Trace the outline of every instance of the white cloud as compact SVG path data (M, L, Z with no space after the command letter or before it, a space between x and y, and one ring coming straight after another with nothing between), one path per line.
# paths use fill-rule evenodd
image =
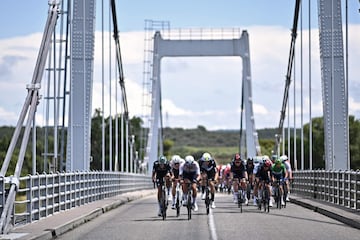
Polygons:
M226 128L238 129L240 120L242 62L240 58L203 58L175 58L163 59L161 78L164 122L172 127L194 128L201 124L208 129ZM253 102L256 128L277 127L279 121L284 89L290 43L290 30L282 27L272 27L252 26L247 29L250 39L250 44ZM9 39L0 39L0 88L2 93L0 97L0 125L9 124L15 125L27 92L26 85L31 82L42 34L41 33ZM144 32L125 32L120 34L122 56L127 96L130 116L142 116L144 112L143 86ZM360 88L360 71L356 64L360 54L360 48L357 44L360 40L360 26L350 26L349 30L351 39L349 43L349 112L359 118L360 114L360 97L357 92ZM320 64L318 46L318 30L312 30L312 54L311 59L312 77L312 117L322 115ZM109 35L105 34L105 53L104 64L107 68L104 72L105 80L104 92L105 106L105 116L110 112L109 100L110 93L109 80L111 77L112 113L115 114L115 87L118 86L118 112L121 107L120 88L114 73L110 78L108 66L109 61L108 50ZM93 108L101 108L102 104L101 87L102 80L101 35L98 31L95 50ZM308 53L307 32L304 31L303 55L304 69L303 81L304 97L304 119L308 119L308 67ZM299 55L297 55L296 64L296 113L300 115L300 88ZM293 88L290 92L290 111L293 112ZM38 114L44 116L43 106L39 106ZM115 51L111 50L112 62L115 63ZM46 89L45 78L42 84L42 91ZM150 103L148 95L145 102ZM38 117L43 123L43 117ZM114 65L111 72L115 72Z

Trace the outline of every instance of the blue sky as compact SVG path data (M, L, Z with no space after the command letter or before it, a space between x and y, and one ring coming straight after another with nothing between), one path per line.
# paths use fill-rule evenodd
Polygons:
M142 85L144 23L145 19L170 22L171 28L184 29L236 28L245 29L249 32L255 121L256 128L277 127L279 121L290 43L290 30L292 26L295 1L285 0L270 1L266 0L226 0L222 1L200 0L167 1L163 0L147 1L129 0L125 1L117 1L118 23L121 33L120 37L130 112L130 115L140 115L141 111L140 101ZM162 71L162 88L163 110L166 115L165 126L191 128L201 124L209 129L239 129L239 121L241 65L241 59L217 58L176 58L164 60ZM2 92L0 99L0 125L15 125L26 94L26 86L30 81L47 16L48 0L21 0L17 1L1 0L0 5L0 86ZM349 72L349 113L360 118L360 75L356 62L360 55L360 26L359 1L349 0ZM318 44L317 15L317 1L311 1L312 71L312 116L322 115L320 71ZM308 41L308 1L303 1L303 7L304 51L307 51ZM97 31L101 30L100 13L102 0L97 0ZM308 80L304 78L304 105L308 105ZM300 84L297 81L296 114L299 115L300 95ZM98 107L101 97L94 93L94 107ZM97 71L95 74L94 89L100 88ZM304 52L304 64L308 65L306 52ZM108 0L104 0L105 9L108 10ZM307 123L307 110L305 109L304 118ZM96 59L95 68L101 64ZM294 110L292 101L289 109ZM304 76L308 75L306 66ZM298 70L296 80L300 79ZM109 21L106 14L105 21ZM39 115L43 114L41 109ZM300 34L298 40L300 44Z

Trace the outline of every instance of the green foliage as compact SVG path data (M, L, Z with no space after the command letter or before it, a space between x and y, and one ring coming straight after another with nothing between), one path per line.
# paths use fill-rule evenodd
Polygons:
M219 164L224 164L228 163L234 154L239 151L239 142L240 134L239 130L228 130L208 131L204 126L199 126L194 129L172 128L163 128L164 143L164 154L170 159L171 155L178 154L183 157L190 154L197 159L205 152L210 152L215 158ZM91 155L94 159L91 163L91 169L96 170L102 170L102 113L98 108L94 113L91 123ZM324 126L322 118L314 118L312 121L312 145L313 169L324 168L325 164L324 159ZM356 120L354 116L349 116L350 165L351 169L360 169L360 121ZM45 131L48 131L48 152L52 152L52 148L54 139L52 128L43 128L37 127L37 135L38 139L36 148L37 156L36 168L38 172L42 172L44 165L44 158L42 155L45 151L44 141ZM259 129L258 133L262 154L271 156L274 145L275 135L278 129ZM5 126L0 128L0 164L3 163L13 133L15 128ZM143 122L140 118L135 117L129 120L130 126L129 132L135 136L135 149L140 149L141 141L141 134L147 136L148 129L142 129ZM304 166L307 170L309 166L309 124L304 124ZM26 152L22 172L22 176L32 172L32 149L30 140ZM109 133L110 117L105 120L105 137L106 141L105 148L105 158L106 169L108 169L109 163ZM7 175L13 174L19 153L20 142L17 146L12 157ZM300 168L301 151L300 130L298 128L296 143L298 168ZM116 118L111 118L112 128L112 140L113 158L115 154L115 132ZM291 153L293 154L294 139L291 136L290 141ZM121 116L118 116L118 131L121 132L121 120ZM128 140L124 135L123 138L124 143ZM117 158L121 160L121 152ZM292 161L295 156L289 156ZM49 166L50 160L50 156L47 161ZM118 144L120 145L121 139L118 139ZM289 131L285 129L285 135ZM293 135L293 129L289 130ZM287 136L283 137L287 142ZM289 146L286 141L285 147ZM139 156L141 160L144 156ZM129 167L125 163L125 168Z

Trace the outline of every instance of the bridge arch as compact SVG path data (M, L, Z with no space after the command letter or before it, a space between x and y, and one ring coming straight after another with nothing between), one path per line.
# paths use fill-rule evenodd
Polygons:
M249 39L247 31L243 30L239 38L225 39L164 39L159 31L155 32L154 39L153 54L152 77L151 81L152 83L151 108L150 127L148 135L145 157L145 161L148 163L148 167L152 166L154 161L163 153L161 136L159 134L159 129L161 113L161 59L164 57L199 57L204 56L208 57L225 56L238 56L242 58L242 82L244 89L243 93L244 95L246 127L247 131L246 138L247 152L247 156L256 156L260 149L253 115L251 77Z

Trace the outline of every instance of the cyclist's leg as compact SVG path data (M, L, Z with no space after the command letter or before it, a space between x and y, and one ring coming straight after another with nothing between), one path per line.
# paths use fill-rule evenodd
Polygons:
M266 186L268 193L268 199L265 199L269 201L269 206L272 207L273 205L272 199L271 195L272 197L271 184L268 182L266 182L265 186Z
M259 181L260 182L258 177L255 177L254 182L253 197L254 206L255 205L257 205L257 199L258 195L259 183L260 185Z
M234 178L233 181L233 189L234 193L233 197L234 199L234 203L238 203L238 199L239 189L238 190L239 186L238 188L239 185L238 178Z
M245 204L248 204L247 191L247 183L246 178L241 178L240 183L242 190L243 195L242 198L243 199Z
M207 176L206 172L202 171L201 174L201 181L200 185L201 189L201 199L204 200L205 198L205 190L206 186Z

